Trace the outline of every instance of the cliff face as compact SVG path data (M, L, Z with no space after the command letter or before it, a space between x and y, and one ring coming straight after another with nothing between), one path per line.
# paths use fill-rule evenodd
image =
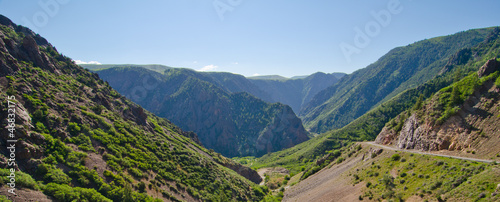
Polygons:
M396 146L401 149L414 149L428 151L448 150L453 151L455 150L478 153L484 157L492 157L500 152L498 145L500 142L500 87L495 82L495 77L488 79L484 78L494 72L500 69L499 63L495 60L490 60L478 71L478 75L486 80L481 85L476 87L472 94L463 103L459 105L455 114L451 116L442 123L437 122L433 116L438 115L435 110L439 102L439 97L443 95L439 92L433 97L419 110L415 111L410 114L401 114L396 118L396 122L405 121L399 132L396 128L386 126L377 137L376 142L382 144L391 144Z
M288 106L283 106L280 110L280 112L276 113L271 122L268 126L261 131L257 139L256 144L257 151L261 154L273 152L281 150L280 148L289 148L297 144L308 140L307 133L306 133L301 121L295 114L292 109Z

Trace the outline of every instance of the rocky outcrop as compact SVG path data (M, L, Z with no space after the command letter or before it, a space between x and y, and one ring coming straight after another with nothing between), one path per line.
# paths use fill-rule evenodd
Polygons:
M500 62L498 62L496 58L490 60L484 65L479 69L478 74L479 77L483 77L488 75L496 71L500 70Z
M232 163L228 163L220 164L234 171L240 175L257 184L259 184L262 180L261 176L258 173L258 172L250 168L237 163L231 162Z
M278 151L284 148L288 148L305 141L309 139L300 119L298 118L289 106L283 106L281 113L277 113L270 124L262 131L257 140L256 147L257 153L262 154Z
M394 145L400 149L413 149L427 151L437 151L441 150L474 152L488 157L492 157L500 152L498 145L500 141L500 115L499 108L500 110L500 88L494 84L494 79L486 82L475 91L464 103L459 106L460 110L441 124L435 122L428 114L433 113L434 103L438 102L439 95L434 96L421 110L412 113L409 117L405 119L400 131L388 126L384 127L377 137L376 142L380 144L389 144ZM490 60L478 71L478 75L482 76L486 76L498 70L499 66L497 60ZM404 116L397 116L396 122L403 121Z

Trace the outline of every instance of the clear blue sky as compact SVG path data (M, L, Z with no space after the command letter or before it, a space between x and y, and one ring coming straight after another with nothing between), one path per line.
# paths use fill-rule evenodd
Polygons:
M420 40L437 36L447 35L466 30L500 25L500 0L469 1L463 0L434 1L430 0L355 0L351 1L321 0L316 1L296 0L150 0L142 1L120 0L0 0L0 14L7 16L16 23L30 27L49 40L59 51L75 60L88 61L97 61L104 64L161 64L177 67L232 72L247 76L277 74L285 76L304 75L319 71L326 72L344 72L349 73L373 63L392 48L409 44ZM365 27L369 28L368 42L360 40L356 45L354 41L357 35L356 28L367 34ZM381 24L370 12L390 13L390 20L383 14ZM348 45L352 48L343 50Z

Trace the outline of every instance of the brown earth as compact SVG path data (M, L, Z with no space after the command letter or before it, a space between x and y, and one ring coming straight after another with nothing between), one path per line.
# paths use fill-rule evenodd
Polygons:
M330 168L324 169L291 187L285 191L283 201L291 201L295 202L312 201L318 202L329 201L358 201L358 196L362 194L362 188L366 185L363 183L359 183L353 186L351 180L347 172L359 164L364 164L361 155L356 157L347 159L345 162L335 165Z

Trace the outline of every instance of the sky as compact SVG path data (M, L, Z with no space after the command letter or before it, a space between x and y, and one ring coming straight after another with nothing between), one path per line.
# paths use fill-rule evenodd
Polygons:
M476 28L500 26L500 1L496 0L443 0L439 1L425 0L354 0L350 1L330 0L307 1L303 0L147 0L143 1L119 0L0 0L0 14L10 18L13 22L30 28L44 37L62 53L80 63L125 64L161 64L174 67L184 67L202 71L221 71L241 74L245 76L266 75L280 75L288 77L311 74L319 71L327 73L338 72L351 73L372 63L395 47L404 46L421 40Z

